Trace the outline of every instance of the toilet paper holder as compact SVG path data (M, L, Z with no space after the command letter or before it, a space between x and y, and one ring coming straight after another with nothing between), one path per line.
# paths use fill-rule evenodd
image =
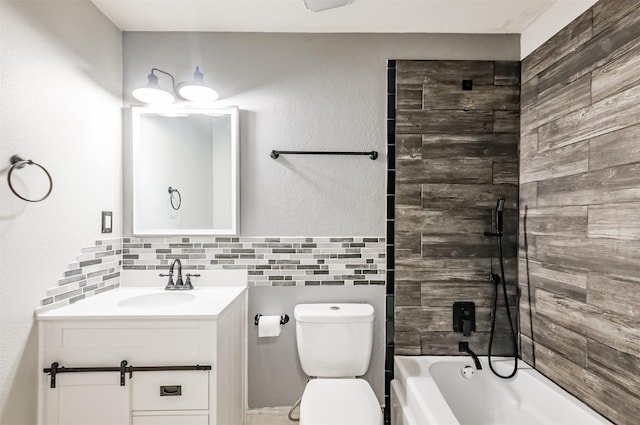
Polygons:
M289 316L286 314L282 314L284 315L280 315L280 324L283 325L289 322ZM262 314L256 314L254 318L254 325L258 326L260 318L262 317Z

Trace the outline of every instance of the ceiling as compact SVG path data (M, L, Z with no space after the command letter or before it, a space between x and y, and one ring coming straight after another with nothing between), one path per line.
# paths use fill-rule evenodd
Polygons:
M350 5L317 13L306 10L302 0L91 0L103 13L123 31L205 31L228 32L311 32L316 33L333 32L408 33L521 33L534 21L556 3L575 3L583 0L354 0Z

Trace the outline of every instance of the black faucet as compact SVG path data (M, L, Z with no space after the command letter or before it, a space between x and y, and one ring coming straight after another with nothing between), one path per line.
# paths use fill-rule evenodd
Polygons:
M194 288L191 282L191 277L199 277L201 274L192 274L186 273L186 282L183 282L182 275L182 265L181 260L177 258L173 260L173 261L167 274L160 274L160 276L167 277L168 275L169 279L167 285L165 286L165 290L189 290ZM178 266L178 272L175 284L173 280L174 268L177 262Z
M177 259L174 259L170 267L170 274L173 275L174 266L175 266L177 262L178 267L178 274L176 279L175 286L176 288L183 285L182 272L182 264L180 258L175 258Z
M165 277L169 277L167 285L165 286L165 290L169 290L184 289L180 287L184 286L182 278L182 264L179 258L175 258L171 264L168 274L161 274L158 276ZM174 269L176 262L178 265L178 274L175 284L173 280Z
M466 341L460 341L459 344L459 352L464 352L470 355L473 359L477 370L482 370L482 366L477 355L469 348L469 343Z

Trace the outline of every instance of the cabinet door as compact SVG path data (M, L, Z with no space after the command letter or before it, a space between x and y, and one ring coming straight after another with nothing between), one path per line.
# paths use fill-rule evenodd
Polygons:
M51 388L47 385L45 389L46 406L45 423L49 425L126 425L130 423L129 389L130 385L128 377L125 386L120 386L120 377L118 373L78 373L60 374L56 376L56 388Z

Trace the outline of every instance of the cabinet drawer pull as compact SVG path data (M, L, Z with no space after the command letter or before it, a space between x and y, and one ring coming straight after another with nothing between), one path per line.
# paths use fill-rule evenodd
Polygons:
M182 394L182 389L181 385L172 385L170 386L160 386L160 396L181 396Z

